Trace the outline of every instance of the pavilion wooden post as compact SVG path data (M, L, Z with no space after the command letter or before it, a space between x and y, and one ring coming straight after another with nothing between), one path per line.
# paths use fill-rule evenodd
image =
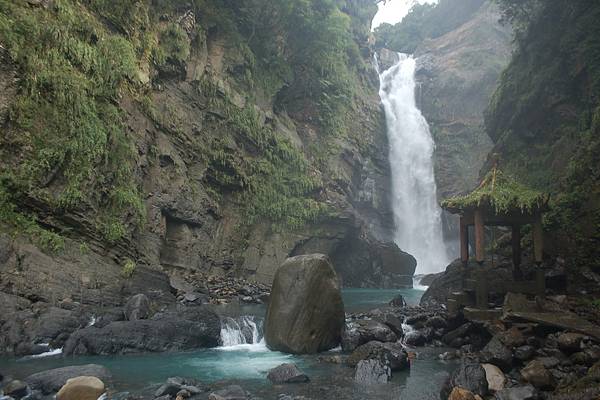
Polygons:
M476 261L481 264L484 260L485 256L484 252L485 252L484 227L484 222L483 213L481 209L477 208L474 214L475 241Z
M543 238L542 221L541 214L537 214L533 223L533 234L534 256L535 261L538 265L542 262L543 254Z
M468 249L469 241L468 230L468 226L463 215L460 218L460 250L461 260L465 266L467 265L469 256Z

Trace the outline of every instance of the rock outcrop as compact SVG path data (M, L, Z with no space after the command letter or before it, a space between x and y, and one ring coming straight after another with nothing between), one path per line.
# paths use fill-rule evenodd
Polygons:
M90 376L79 376L74 378L68 379L64 386L59 391L56 396L56 400L97 400L105 391L105 385L100 379Z
M483 127L483 113L496 86L501 72L508 64L511 53L511 29L499 24L500 14L493 2L487 1L480 8L466 23L438 38L424 41L415 52L418 62L417 74L420 85L418 96L419 105L430 126L436 144L435 161L435 172L439 197L445 198L473 188L478 182L478 175L492 144Z
M76 331L66 342L63 352L67 355L98 355L189 350L198 348L215 347L220 344L220 319L215 313L203 307L185 307L175 312L169 312L158 314L149 320L116 321L99 328L92 326Z
M337 276L327 256L319 254L292 257L286 260L278 270L274 279L265 321L265 338L268 347L274 350L298 354L313 353L330 349L339 344L344 321L344 308Z
M85 365L71 366L53 369L41 372L28 376L25 380L30 387L34 390L39 390L45 395L56 393L66 384L68 380L80 376L89 376L97 378L105 382L110 380L112 377L111 373L104 367L96 364L89 364Z

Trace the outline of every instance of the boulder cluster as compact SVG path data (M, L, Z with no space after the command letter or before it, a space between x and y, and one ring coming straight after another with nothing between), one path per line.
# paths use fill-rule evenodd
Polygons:
M188 271L185 273L174 274L170 276L170 285L176 296L177 301L186 304L204 304L208 303L213 304L225 304L237 300L244 303L249 303L262 304L268 300L270 293L270 287L267 285L228 275L209 275L201 271Z
M105 381L110 382L113 378L107 369L99 365L89 364L58 368L33 374L22 380L14 380L4 377L0 373L0 400L38 400L48 398L55 395L57 400L96 400L106 392Z

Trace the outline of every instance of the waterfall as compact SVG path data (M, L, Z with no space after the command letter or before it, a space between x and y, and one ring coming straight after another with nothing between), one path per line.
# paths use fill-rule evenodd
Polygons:
M262 328L262 321L253 316L241 316L236 318L228 317L223 318L221 322L221 331L220 333L222 346L225 348L243 345L260 345L264 347L264 344Z
M432 158L435 145L425 119L417 107L415 99L415 71L416 63L414 57L404 54L399 54L399 59L392 67L380 73L380 96L385 112L389 145L389 157L392 181L392 204L395 226L395 243L403 250L413 255L417 261L417 274L432 273L442 271L449 261L442 235L441 210L437 202Z

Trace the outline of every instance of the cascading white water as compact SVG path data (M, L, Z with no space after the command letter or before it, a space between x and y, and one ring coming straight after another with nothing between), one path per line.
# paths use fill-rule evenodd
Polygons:
M262 321L257 319L253 316L243 316L235 318L227 317L222 320L221 325L221 330L220 335L223 348L230 348L242 345L257 345L261 347L265 347L262 331Z
M415 97L415 76L416 62L413 57L405 54L399 54L398 62L389 69L379 72L380 84L379 94L385 110L392 181L392 205L396 229L394 241L403 250L413 255L417 261L417 275L442 271L449 261L442 235L441 210L437 202L432 158L435 145L431 136L427 122L417 107Z

